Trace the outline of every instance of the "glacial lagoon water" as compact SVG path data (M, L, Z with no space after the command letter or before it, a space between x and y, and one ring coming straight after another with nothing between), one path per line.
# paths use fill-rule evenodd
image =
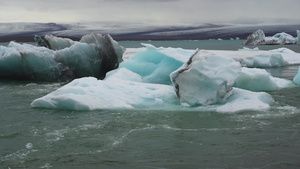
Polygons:
M33 168L74 169L115 168L126 169L141 168L145 169L162 168L178 169L189 168L300 168L300 88L290 88L269 92L276 102L269 111L247 111L236 113L199 112L195 111L121 110L73 111L68 110L34 109L30 107L30 103L35 99L45 95L64 85L64 83L41 83L6 81L0 81L0 168L6 169ZM142 43L149 43L156 46L173 47L180 47L188 49L202 48L207 49L225 49L234 50L242 48L241 41L212 41L147 41ZM290 79L297 73L299 65L267 69L273 76ZM126 47L140 47L141 42L125 41L119 43ZM300 46L284 46L300 53ZM282 46L260 46L260 49L278 48Z

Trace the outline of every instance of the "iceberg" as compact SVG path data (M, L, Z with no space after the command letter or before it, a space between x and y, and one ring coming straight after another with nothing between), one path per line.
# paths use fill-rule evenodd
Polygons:
M32 107L37 108L65 109L74 110L85 110L108 109L140 109L163 110L202 111L215 111L223 113L231 113L243 111L261 111L268 110L274 101L269 94L262 92L253 92L241 89L235 88L232 89L232 94L225 103L212 105L192 107L188 107L180 105L173 87L169 85L154 84L135 82L128 79L126 80L117 78L112 78L112 75L109 80L98 80L92 77L88 77L77 79L49 94L35 100L31 104ZM138 75L123 68L124 73L126 72L137 77L140 75Z
M272 51L249 50L241 51L188 50L177 48L158 48L151 45L144 44L145 48L136 50L128 49L133 53L125 57L127 58L119 64L119 68L108 72L105 78L101 80L91 77L85 77L76 79L62 87L42 97L35 99L31 104L32 107L59 109L82 110L111 109L138 109L165 110L200 111L215 111L224 113L228 112L253 111L262 111L270 109L270 106L275 102L271 95L262 91L270 91L293 86L293 82L288 80L273 77L263 69L251 68L243 67L240 61L245 58L256 57L263 54L265 55L280 54L287 64L291 63L291 58L296 58L293 63L298 62L299 54L284 49L284 48ZM71 46L82 45L89 45L86 43L77 43ZM69 50L69 47L58 51ZM291 56L286 61L286 56ZM59 52L50 50L55 53Z
M279 45L280 44L296 44L296 38L295 38L292 36L284 32L280 33L278 33L273 36L273 38L276 38Z
M243 45L278 45L293 44L297 44L297 38L296 38L291 35L284 32L275 34L274 36L270 37L266 37L263 31L261 30L257 30L257 31L248 36L244 42L243 41Z
M231 96L224 102L218 104L195 106L191 107L184 104L180 104L173 86L169 85L142 83L141 80L141 76L125 68L122 68L115 72L115 73L102 81L92 77L87 77L76 79L64 86L42 97L35 100L31 103L31 107L38 108L65 109L74 110L85 110L108 109L140 109L163 110L202 111L215 111L225 113L231 113L248 110L249 111L253 110L258 111L268 110L274 101L269 94L262 92L253 92L233 87Z
M0 78L15 79L22 79L40 81L66 81L82 77L91 76L102 79L104 78L107 72L117 68L119 64L122 60L123 48L108 35L94 34L93 33L84 36L79 42L75 42L69 39L65 39L52 36L46 36L44 41L40 36L35 36L35 40L41 45L47 46L45 47L39 47L28 44L20 44L12 41L7 47L1 46L0 49Z
M260 41L264 39L265 39L265 35L263 31L259 29L259 30L256 31L247 37L243 44L246 45L253 45L256 41Z

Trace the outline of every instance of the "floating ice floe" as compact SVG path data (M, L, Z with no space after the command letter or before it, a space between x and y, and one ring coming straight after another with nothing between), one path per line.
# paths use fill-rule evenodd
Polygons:
M122 57L123 49L108 35L92 34L83 36L79 42L75 42L69 39L65 39L52 36L46 36L45 41L39 37L35 37L39 44L47 47L39 47L28 44L20 44L12 41L7 47L0 46L0 79L6 78L9 79L22 79L40 81L63 81L82 77L91 76L102 79L105 77L106 72L118 68L119 63L122 61Z
M252 91L268 91L293 86L292 82L284 79L274 78L264 70L241 67L246 65L241 64L244 58L255 57L260 54L269 55L278 54L283 58L285 65L291 63L289 59L294 59L292 63L300 63L300 55L291 51L283 52L285 50L271 51L219 51L197 50L186 50L178 48L158 48L145 44L146 48L137 52L134 56L128 56L127 59L120 64L119 68L108 73L105 79L101 80L91 77L76 79L61 88L33 101L31 107L38 107L60 109L83 110L110 109L142 109L200 111L235 112L249 110L261 111L269 109L271 105L275 102L269 93ZM269 57L270 65L277 66L277 58ZM265 60L258 59L258 62L263 62L265 65ZM274 59L276 64L272 64ZM288 59L284 56L289 55Z
M107 109L114 109L151 108L157 106L158 108L160 104L165 103L176 102L176 95L174 90L172 86L166 85L154 84L131 81L115 78L110 77L110 80L98 80L92 77L76 79L68 84L57 90L41 98L34 100L31 105L33 107L55 108L58 109L84 110ZM130 75L135 74L135 76L140 76L130 71Z
M253 91L272 91L277 90L281 88L291 87L295 87L292 81L285 79L278 78L274 77L264 69L250 68L243 67L241 73L237 79L236 80L234 85L232 86L239 88L248 90Z
M299 44L299 32L297 29L297 36L296 38L291 35L284 32L275 34L274 36L270 37L266 37L263 31L261 30L257 30L257 31L248 36L244 42L242 43L245 45L275 45L294 44Z

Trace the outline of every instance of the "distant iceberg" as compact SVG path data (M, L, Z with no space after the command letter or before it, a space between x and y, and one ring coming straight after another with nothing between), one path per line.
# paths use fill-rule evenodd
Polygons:
M131 49L138 52L132 56L126 56L126 60L121 63L118 69L108 72L106 78L101 80L91 77L87 77L76 79L64 86L40 98L38 98L31 103L32 107L79 110L114 109L140 109L163 110L212 111L223 112L254 111L262 111L270 109L270 106L275 103L274 99L266 91L277 90L282 88L295 86L292 81L273 77L263 69L247 68L247 64L242 64L243 59L260 56L262 53L265 56L279 54L285 64L300 63L300 54L291 51L280 49L272 51L248 50L244 51L188 50L177 48L157 48L151 45L144 44L145 49L141 50ZM277 57L268 57L267 60L270 66L277 66ZM264 65L266 60L262 59L258 59L259 65Z
M0 46L0 79L7 79L43 81L64 81L82 77L91 76L101 79L103 79L108 71L118 68L119 63L122 62L122 57L124 49L108 35L92 34L83 36L81 40L77 42L64 38L60 38L52 36L46 36L44 40L36 35L35 40L41 45L45 47L39 47L28 44L21 44L14 42L10 42L8 46Z
M297 31L297 43L299 46L300 42L300 31L298 29Z
M274 36L270 37L266 37L264 32L261 30L257 30L257 31L248 36L244 42L242 43L245 45L278 45L295 44L299 44L299 32L297 29L297 36L296 38L291 35L284 32L275 34Z

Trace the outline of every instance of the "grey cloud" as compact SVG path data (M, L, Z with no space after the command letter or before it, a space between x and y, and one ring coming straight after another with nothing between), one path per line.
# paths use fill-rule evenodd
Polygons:
M55 18L60 21L69 22L111 21L114 22L120 21L127 22L144 22L156 24L173 24L196 23L228 23L251 24L259 24L265 22L271 22L276 20L274 19L300 20L299 12L300 0L273 0L273 2L257 0L169 0L84 0L49 0L45 1L39 0L11 0L9 1L1 1L0 20L14 20L18 17L20 21L34 22L39 21L49 22L47 21L55 22ZM13 15L6 15L10 13Z

